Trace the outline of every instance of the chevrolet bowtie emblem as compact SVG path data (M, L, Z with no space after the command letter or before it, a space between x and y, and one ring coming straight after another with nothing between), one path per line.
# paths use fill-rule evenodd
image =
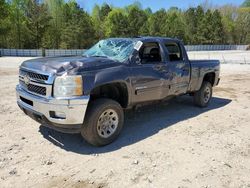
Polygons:
M28 75L25 75L24 78L24 82L27 86L30 82L30 79Z

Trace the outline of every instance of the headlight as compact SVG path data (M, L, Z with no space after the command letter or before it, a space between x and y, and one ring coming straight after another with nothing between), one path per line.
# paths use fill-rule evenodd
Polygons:
M54 84L54 97L64 97L79 96L83 95L82 77L80 75L78 76L66 76L56 77Z

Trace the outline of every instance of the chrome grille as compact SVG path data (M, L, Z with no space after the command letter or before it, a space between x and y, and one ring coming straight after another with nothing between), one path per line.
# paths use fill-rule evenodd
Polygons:
M47 81L49 78L49 76L47 75L40 74L32 72L29 72L24 70L20 70L20 75L24 76L27 75L32 79L40 81Z
M36 93L40 95L46 96L46 88L44 87L39 86L31 84L30 83L27 87L29 91L34 92L32 93Z
M39 96L48 98L51 97L54 78L54 76L53 75L41 72L39 72L36 70L30 70L26 68L25 69L21 68L19 71L19 83L22 89L26 90L28 92Z
M25 81L20 80L20 85L25 89L31 92L39 95L46 96L46 87L38 86L39 85L29 84L27 85L23 82Z

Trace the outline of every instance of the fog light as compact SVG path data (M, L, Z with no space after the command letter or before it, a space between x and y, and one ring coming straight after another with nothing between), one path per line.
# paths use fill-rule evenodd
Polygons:
M61 112L55 112L55 117L63 119L66 119L66 117L65 113Z
M66 119L66 114L63 112L50 111L50 116L53 118L62 119Z

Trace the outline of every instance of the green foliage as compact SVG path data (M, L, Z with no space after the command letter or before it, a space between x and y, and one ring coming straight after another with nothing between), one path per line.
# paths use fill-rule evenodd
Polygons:
M0 48L64 48L68 49L77 48L88 48L98 40L108 37L130 37L143 35L146 36L153 36L176 37L181 39L187 44L250 44L250 0L246 0L241 7L237 7L230 5L223 6L216 9L209 5L198 6L185 10L181 10L176 7L171 7L169 10L163 9L154 12L149 8L143 9L140 3L136 2L124 8L115 8L106 3L99 5L95 5L91 14L87 12L77 4L76 0L0 0Z
M250 0L245 0L242 5L242 7L250 7Z
M200 24L199 30L200 32L200 43L205 44L213 44L213 33L214 29L212 24L213 20L213 15L211 11L209 9L205 14L205 16L203 18L201 23Z
M162 9L158 11L151 15L150 16L148 20L149 35L156 36L164 36L165 34L165 30L164 26L165 27L163 23L165 22L166 18L166 13L165 9Z
M7 36L10 29L10 22L9 18L10 10L10 6L4 1L6 0L0 0L0 48L3 47L7 47L7 41L6 36Z
M205 18L205 13L202 7L200 6L198 6L196 10L196 14L195 15L197 18L196 22L197 24L195 39L196 42L194 43L199 44L204 44L204 42L206 39L206 38L205 34L207 29L206 27L208 23L206 22L207 20L206 16ZM208 17L208 14L207 15Z
M165 30L164 36L172 37L175 38L179 38L183 40L184 41L186 41L185 21L184 20L183 13L179 10L177 8L173 7L168 11L166 15L166 19L164 25L164 32Z
M26 45L32 48L41 48L42 41L42 37L43 39L45 33L49 26L49 22L51 18L49 15L48 11L47 6L46 4L40 4L35 0L27 0L27 4L25 13L27 17L27 26L29 34L29 37Z
M223 27L225 32L225 36L224 37L226 41L225 43L234 44L236 44L237 39L237 33L235 32L236 26L236 19L237 13L236 13L238 8L230 5L226 5L222 7L221 7L219 11L220 11L222 18Z
M26 1L24 0L13 0L10 6L10 18L9 16L10 22L10 30L8 34L7 45L12 47L15 48L24 48L26 47L25 43L28 36L27 19L27 18L25 15Z
M127 8L127 12L128 16L127 18L128 22L128 35L131 36L139 36L143 31L142 32L145 22L146 20L147 22L147 14L137 5L132 5Z
M1 20L7 17L9 12L8 11L8 7L9 9L7 2L6 4L5 0L0 0L0 20Z
M108 37L118 37L116 36L124 37L128 36L129 31L128 28L129 21L128 23L127 15L126 15L124 10L120 9L113 9L108 15L106 19L105 20L105 35Z
M249 45L250 41L250 7L246 7L248 8L240 8L238 11L238 15L236 21L236 25L235 30L237 34L236 42L237 44L248 43Z
M99 17L100 15L100 20L102 21L106 20L105 19L112 10L112 9L108 4L104 3L100 8Z
M197 37L197 27L198 23L197 22L198 20L196 14L196 9L194 8L189 8L184 14L184 20L186 24L185 25L186 29L185 30L187 39L186 39L188 42L188 44L196 44L197 40L196 41Z
M43 43L45 47L50 48L59 48L60 43L61 39L61 34L64 23L63 22L63 12L64 0L45 0L45 4L48 6L48 10L50 15L52 18L50 21L50 26L46 33L48 35L50 35L44 43ZM68 2L71 3L71 2L72 1Z
M108 15L112 10L112 9L109 5L105 4L104 3L101 7L97 5L95 5L92 11L92 16L93 24L95 32L95 35L91 37L95 42L95 40L99 40L105 37L105 28L104 26L105 20Z
M215 44L224 44L226 43L225 30L223 24L222 18L220 12L217 10L215 10L212 15L212 26L213 28L212 33L213 33L212 38L212 43Z
M91 19L89 15L82 9L79 6L76 2L72 1L64 5L63 10L64 25L63 29L62 27L60 48L68 48L66 49L73 48L77 49L80 48L85 48L89 47L92 43L92 39L94 31L93 28L93 24Z

